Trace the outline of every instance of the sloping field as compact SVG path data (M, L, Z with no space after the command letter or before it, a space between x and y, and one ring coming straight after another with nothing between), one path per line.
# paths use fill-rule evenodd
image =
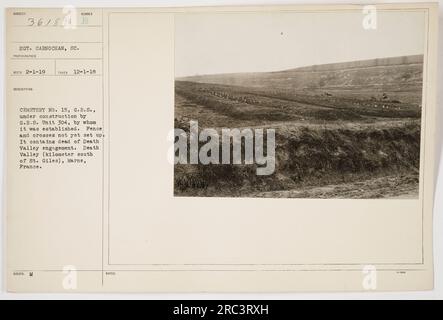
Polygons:
M369 100L362 98L349 98L332 96L295 93L288 95L262 91L248 88L222 85L207 84L176 81L176 112L177 116L194 117L204 109L217 118L211 120L212 127L219 127L228 125L221 119L228 117L235 121L234 126L239 127L260 124L293 121L300 121L314 123L329 121L374 121L380 118L419 118L422 110L416 105L395 100ZM220 123L215 123L218 118ZM199 120L205 122L205 118Z
M256 176L256 165L175 165L175 194L189 196L239 196L262 197L341 198L417 197L419 175L421 98L422 74L422 56L413 56L307 67L271 73L203 76L177 80L175 90L175 127L189 131L189 120L198 121L200 128L272 128L276 130L276 168L274 174L267 176Z

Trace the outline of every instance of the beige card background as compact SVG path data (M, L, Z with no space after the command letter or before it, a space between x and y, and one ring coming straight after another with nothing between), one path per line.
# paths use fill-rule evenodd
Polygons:
M74 266L77 272L77 291L237 291L241 292L331 290L337 291L362 290L363 267L370 264L377 268L377 290L419 290L432 288L432 208L434 177L435 81L437 16L435 5L407 5L379 5L378 10L418 10L426 14L426 36L420 196L418 200L334 200L183 198L173 198L173 167L166 160L169 144L166 138L173 126L174 98L174 16L185 12L294 11L328 11L361 10L362 6L316 6L161 9L94 9L98 27L73 29L69 34L70 41L93 41L101 44L103 76L91 79L26 79L35 89L31 95L13 95L11 87L23 85L24 79L7 76L8 165L7 179L8 243L8 289L12 291L63 291L64 266ZM58 168L36 172L17 170L16 137L17 107L21 105L67 104L93 104L97 109L97 119L102 121L106 132L102 152L85 167ZM7 13L8 51L13 49L9 41L30 41L66 41L66 30L35 32L15 26L11 8ZM35 272L32 278L14 275L16 271ZM51 15L53 11L40 9L39 13Z

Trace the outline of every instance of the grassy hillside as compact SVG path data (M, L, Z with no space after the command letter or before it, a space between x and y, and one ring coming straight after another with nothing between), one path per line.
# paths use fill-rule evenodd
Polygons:
M255 171L255 165L246 166L242 165L176 165L175 172L175 187L176 194L209 196L219 194L235 196L239 193L247 194L252 196L257 193L279 190L288 190L332 184L353 182L372 178L389 176L396 183L407 177L409 183L416 185L418 181L420 134L420 126L417 120L408 122L398 122L389 126L366 127L342 125L333 127L311 126L295 127L277 131L276 140L276 169L274 174L269 176L256 176ZM376 194L370 197L383 196Z
M385 92L397 100L401 96L403 101L417 104L421 104L421 91L423 60L423 55L413 56L397 57L331 64L311 66L273 72L251 73L244 73L196 76L177 79L183 81L239 86L251 88L259 88L269 91L285 92L298 91L305 91L312 92L316 90L325 91L336 94L353 96L358 95L368 98L377 98Z

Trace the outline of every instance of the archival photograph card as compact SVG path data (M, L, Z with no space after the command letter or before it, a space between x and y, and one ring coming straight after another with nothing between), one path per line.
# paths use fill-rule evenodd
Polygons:
M410 4L253 6L164 8L9 8L6 12L6 71L7 171L5 196L7 220L7 287L10 292L256 292L432 290L433 286L432 219L435 177L437 4Z

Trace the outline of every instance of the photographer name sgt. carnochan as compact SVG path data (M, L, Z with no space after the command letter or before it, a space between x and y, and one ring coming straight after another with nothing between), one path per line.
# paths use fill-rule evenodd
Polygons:
M173 134L174 144L169 151L169 160L174 155L174 164L198 164L207 165L212 164L216 165L221 164L248 165L257 164L256 175L270 175L274 173L275 169L275 129L266 129L265 134L263 129L259 128L252 129L250 128L223 128L218 131L214 128L206 128L199 132L198 121L190 121L189 133L183 129L175 128ZM266 136L266 146L264 143L264 136ZM169 136L167 140L171 140L171 136Z

